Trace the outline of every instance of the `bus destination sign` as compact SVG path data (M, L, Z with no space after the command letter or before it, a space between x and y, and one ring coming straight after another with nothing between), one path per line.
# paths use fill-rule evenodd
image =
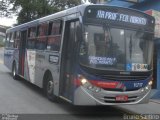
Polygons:
M136 24L141 25L146 25L147 23L147 19L143 17L134 16L130 15L124 14L113 12L106 11L102 10L98 10L96 16L96 18L109 20L123 22Z
M136 11L130 10L132 9L117 8L111 9L110 7L100 8L92 7L94 8L88 7L88 9L86 9L85 18L83 19L87 22L95 22L101 24L104 20L106 24L107 23L114 25L117 24L124 26L134 27L139 26L139 27L143 26L144 28L149 30L154 24L154 19L148 16L143 13Z

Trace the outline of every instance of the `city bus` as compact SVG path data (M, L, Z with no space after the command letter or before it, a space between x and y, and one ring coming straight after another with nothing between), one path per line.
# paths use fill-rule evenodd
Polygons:
M17 79L19 76L33 84L43 89L44 89L46 95L49 100L55 101L60 98L74 105L108 105L131 104L147 103L149 100L152 82L153 82L152 73L152 66L153 44L155 19L151 16L139 11L127 8L112 6L93 4L83 4L36 20L16 26L7 30L6 35L4 58L4 63L12 72L13 79Z

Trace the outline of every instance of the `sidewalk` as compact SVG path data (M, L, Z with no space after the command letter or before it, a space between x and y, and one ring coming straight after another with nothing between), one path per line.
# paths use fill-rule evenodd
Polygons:
M151 94L151 98L149 103L148 104L144 104L128 105L121 105L117 107L120 109L122 109L128 112L128 113L137 114L159 114L160 116L160 91L156 90L152 90Z

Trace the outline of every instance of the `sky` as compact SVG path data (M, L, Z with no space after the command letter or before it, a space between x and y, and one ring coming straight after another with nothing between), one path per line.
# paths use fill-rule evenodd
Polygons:
M17 15L16 17L13 13L12 15L12 18L9 18L0 16L0 25L6 26L10 26L8 27L12 26L12 25L17 23L16 18L17 20ZM8 3L9 1L6 3L9 4L8 9L12 8L13 6L13 5ZM1 0L0 0L1 3L3 1ZM6 1L5 0L5 2L6 2Z
M17 22L16 19L18 17L14 16L11 18L0 17L0 25L7 26L11 26Z

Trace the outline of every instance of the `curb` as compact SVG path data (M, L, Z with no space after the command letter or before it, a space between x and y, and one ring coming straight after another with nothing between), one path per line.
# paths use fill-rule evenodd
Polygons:
M160 90L153 90L151 95L150 99L154 100L155 99L160 99Z
M159 102L155 100L151 100L149 101L155 103L160 104L160 102Z

